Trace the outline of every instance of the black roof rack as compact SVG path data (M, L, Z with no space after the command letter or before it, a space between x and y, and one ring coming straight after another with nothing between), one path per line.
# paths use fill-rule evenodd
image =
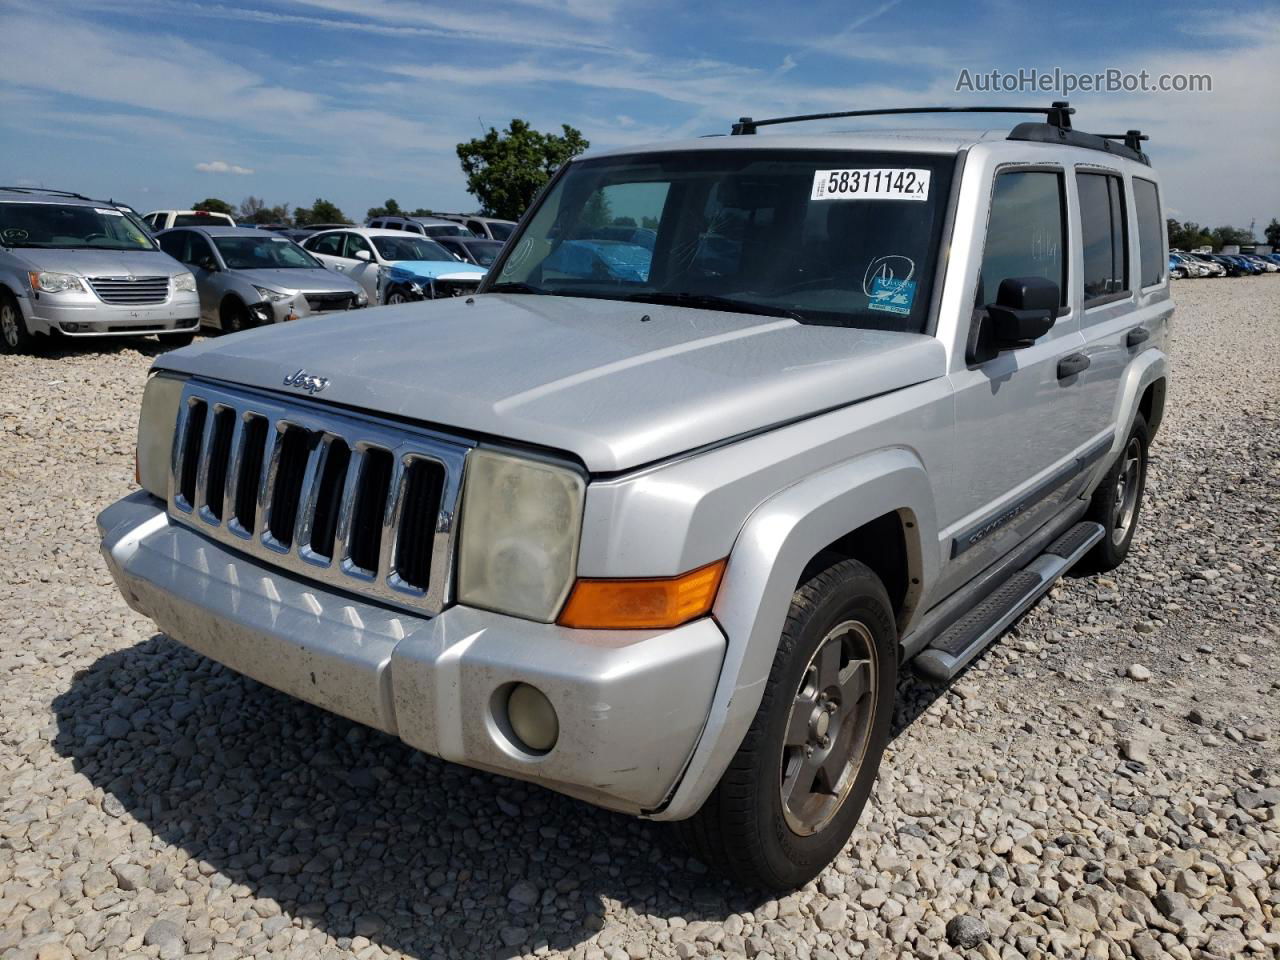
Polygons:
M759 127L806 121L860 117L921 114L982 113L1028 113L1045 115L1045 122L1023 122L1014 127L1006 139L1032 142L1057 143L1110 153L1150 165L1140 143L1150 139L1137 130L1130 130L1123 134L1090 134L1072 128L1071 117L1076 111L1067 101L1054 101L1048 106L970 106L914 107L845 111L772 118L760 120L742 116L732 127L731 135L753 135Z
M0 191L14 192L30 194L44 194L61 196L93 202L100 202L79 193L51 188L24 186L0 186Z
M969 106L915 107L846 111L773 118L762 120L755 120L749 117L742 117L732 128L732 135L743 135L756 134L758 127L805 121L859 117L916 114L959 113L1026 113L1045 114L1048 124L1064 129L1071 129L1070 115L1075 112L1066 101L1056 101L1048 107L1032 106Z

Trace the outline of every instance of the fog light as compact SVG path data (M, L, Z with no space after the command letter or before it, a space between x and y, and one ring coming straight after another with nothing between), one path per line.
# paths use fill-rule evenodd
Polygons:
M79 331L80 327L79 323L63 323L62 328L67 332L74 333Z
M543 693L531 685L520 683L514 686L508 698L507 711L511 728L523 747L535 753L544 753L553 748L558 738L558 720L554 707Z

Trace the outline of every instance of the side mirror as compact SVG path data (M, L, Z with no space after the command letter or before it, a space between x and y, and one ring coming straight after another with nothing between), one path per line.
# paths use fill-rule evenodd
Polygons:
M366 262L371 262L372 258L370 252L366 250L357 250L353 255L355 259Z
M995 303L988 304L976 313L971 328L966 360L971 364L983 363L993 358L1003 349L1014 349L1028 346L1051 330L1056 320L1060 304L1060 289L1057 283L1040 277L1020 277L1001 280Z

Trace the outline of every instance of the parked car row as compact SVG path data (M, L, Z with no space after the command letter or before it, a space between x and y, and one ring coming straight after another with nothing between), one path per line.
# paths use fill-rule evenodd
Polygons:
M1176 279L1231 276L1235 277L1280 272L1280 254L1272 253L1264 254L1250 253L1228 254L1217 254L1198 252L1175 251L1170 251L1168 267L1171 278Z
M154 335L173 344L189 343L202 325L233 332L257 325L289 321L321 313L474 293L515 224L483 217L373 217L367 227L319 223L297 230L278 225L240 226L227 214L193 210L154 210L142 216L128 206L67 191L0 186L0 353L32 349L38 336Z

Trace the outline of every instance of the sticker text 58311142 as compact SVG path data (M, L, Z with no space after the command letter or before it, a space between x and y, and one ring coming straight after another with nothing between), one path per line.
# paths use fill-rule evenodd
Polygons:
M883 168L869 169L815 170L811 200L866 199L888 199L926 201L929 195L930 171L926 169Z

